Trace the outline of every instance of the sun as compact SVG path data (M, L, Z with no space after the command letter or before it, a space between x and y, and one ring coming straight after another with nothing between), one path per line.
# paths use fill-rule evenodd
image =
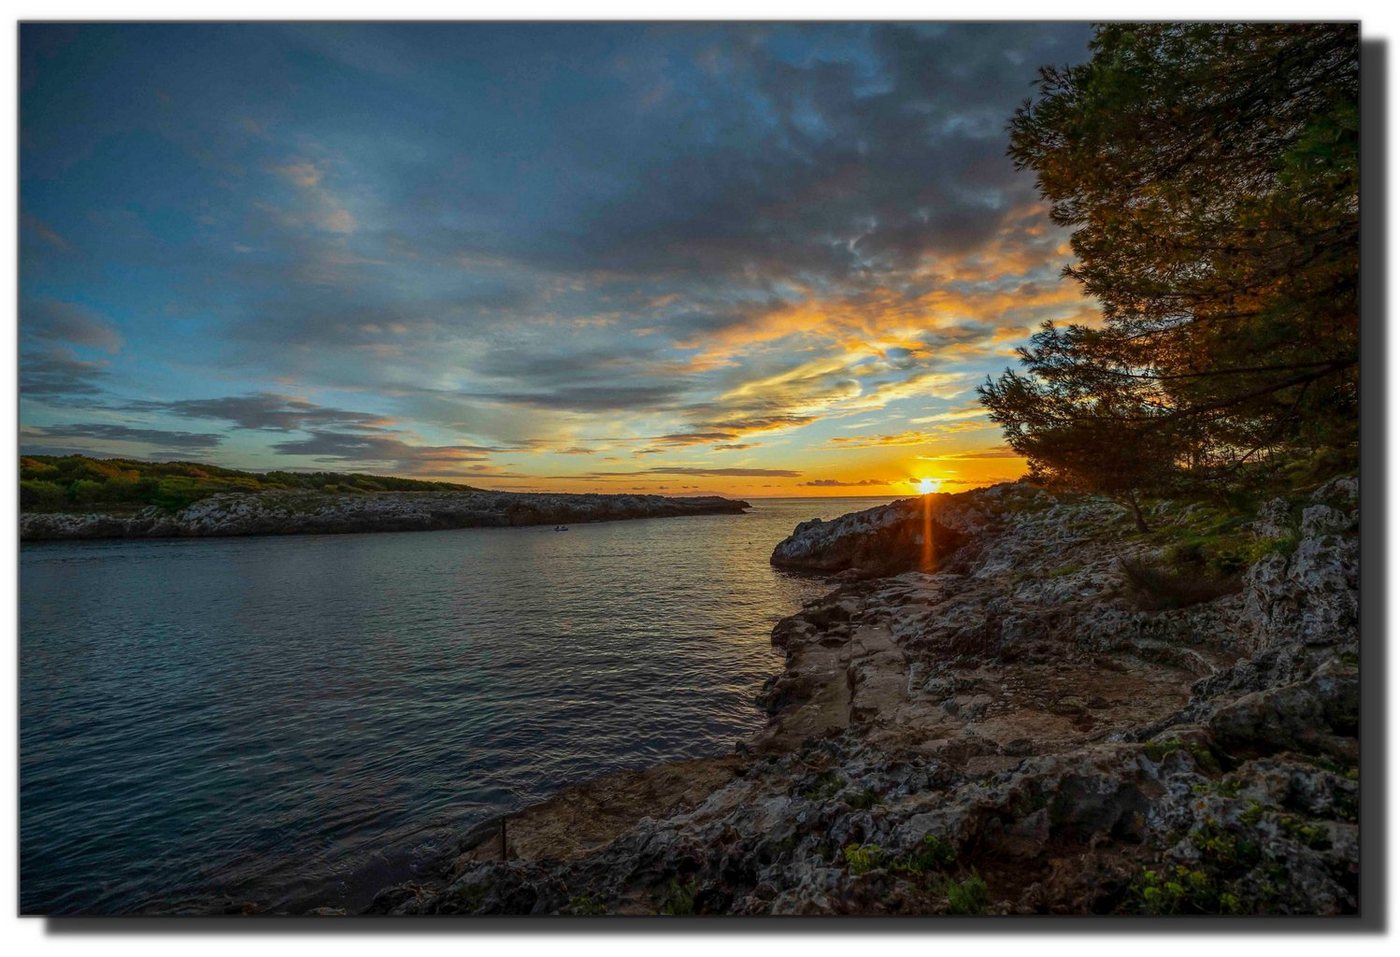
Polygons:
M939 491L941 484L941 480L930 478L923 478L917 481L920 494L930 494Z

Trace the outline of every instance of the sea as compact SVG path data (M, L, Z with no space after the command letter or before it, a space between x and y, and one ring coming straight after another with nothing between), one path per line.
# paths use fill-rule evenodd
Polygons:
M361 910L382 887L426 873L474 826L594 776L675 759L727 753L764 723L753 696L782 663L769 644L772 625L831 588L826 582L772 568L767 557L797 523L879 505L890 499L757 499L747 514L650 519L570 526L337 535L23 544L20 551L20 906L29 915L240 910L299 912L315 905Z

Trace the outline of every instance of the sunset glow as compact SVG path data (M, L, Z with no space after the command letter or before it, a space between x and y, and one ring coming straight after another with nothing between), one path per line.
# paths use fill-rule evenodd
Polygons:
M21 451L194 461L247 469L336 470L442 479L495 489L763 496L911 494L910 478L933 465L950 491L1018 478L1023 472L973 394L1041 321L1086 319L1094 310L1060 274L1070 256L1065 234L1049 224L1032 182L1006 159L1004 124L1035 74L1007 64L1075 61L1086 56L1086 24L736 25L287 24L274 30L217 25L22 27Z

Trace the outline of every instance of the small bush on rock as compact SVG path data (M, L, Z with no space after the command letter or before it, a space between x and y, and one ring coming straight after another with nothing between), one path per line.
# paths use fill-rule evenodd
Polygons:
M969 877L960 882L948 881L945 890L948 899L950 912L959 915L977 915L984 914L990 905L990 898L987 883L977 872L973 871Z
M1137 559L1122 559L1119 564L1133 598L1140 610L1159 611L1184 608L1208 602L1240 591L1244 585L1238 573L1215 575L1205 570L1190 567L1178 569L1151 564Z

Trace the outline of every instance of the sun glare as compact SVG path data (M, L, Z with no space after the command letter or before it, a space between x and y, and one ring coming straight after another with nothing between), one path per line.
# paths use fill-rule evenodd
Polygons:
M929 494L937 492L941 486L941 479L923 478L918 481L918 486L920 494Z

